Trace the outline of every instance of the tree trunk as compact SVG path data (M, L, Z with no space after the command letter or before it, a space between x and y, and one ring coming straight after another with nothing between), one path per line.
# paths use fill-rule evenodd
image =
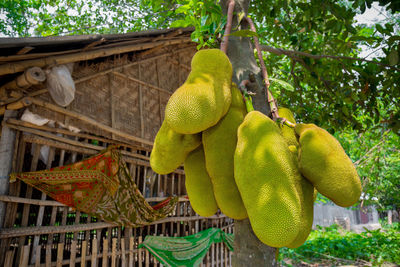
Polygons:
M229 39L228 49L227 53L233 67L233 81L238 84L244 80L249 80L249 75L255 75L256 81L250 84L249 92L250 91L256 94L253 98L253 104L255 109L269 116L270 111L266 101L266 92L262 80L261 70L254 57L254 47L249 38L237 37L231 36ZM236 220L234 232L235 236L233 262L233 266L277 266L276 258L276 249L268 246L264 244L257 238L252 230L249 219L243 220ZM247 13L250 0L235 0L235 14L242 12ZM227 4L230 0L221 0L221 7L225 14L227 13ZM239 29L249 28L247 24L243 19ZM237 18L234 14L232 29L237 26Z

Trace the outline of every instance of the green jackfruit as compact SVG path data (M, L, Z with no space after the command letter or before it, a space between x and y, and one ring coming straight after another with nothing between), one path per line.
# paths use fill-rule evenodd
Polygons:
M191 71L187 79L183 85L175 91L168 101L165 112L165 118L172 129L179 133L188 134L192 134L201 132L214 125L225 115L229 108L231 101L231 88L232 66L227 56L220 49L208 49L197 52L192 59L191 66Z
M211 216L216 213L218 209L216 201L214 195L211 180L206 170L205 163L204 151L202 146L201 146L190 153L187 157L184 163L185 175L185 184L190 203L192 207L196 213L202 216L207 217Z
M235 84L232 84L232 101L231 106L227 114L214 126L204 131L202 137L205 154L206 166L208 172L211 178L215 197L219 208L224 214L231 218L239 220L247 218L247 213L234 179L234 154L237 142L237 129L242 122L246 114L246 108L241 93Z
M235 180L246 208L253 231L260 241L272 247L282 247L287 245L294 241L299 231L301 210L300 199L295 186L295 181L300 175L297 167L294 163L291 153L275 122L263 114L257 111L251 111L246 116L243 122L238 129L238 141L234 158L234 164Z
M316 188L319 192L330 199L339 206L346 207L353 205L359 200L361 193L361 183L355 167L337 140L325 130L313 124L297 124L295 130L299 138L300 147L299 154L299 167L301 172Z
M299 232L294 241L287 245L288 248L295 248L301 246L307 239L312 229L314 212L314 197L316 193L314 186L305 178L302 176L300 176L299 180L295 182L298 183L298 188L297 192L299 193L301 201L301 213L300 228Z
M279 126L281 130L282 135L289 146L293 145L297 147L299 145L295 133L294 128L292 128L286 125L279 123ZM279 116L283 118L286 118L289 122L296 123L293 114L289 109L282 107L278 109Z
M189 152L193 151L196 148L201 144L201 134L190 135L180 134L172 130L164 120L156 136L153 147L150 157L150 165L153 170L157 173L162 174L166 174L172 172L182 164L185 160Z
M294 241L287 245L288 248L295 248L301 246L307 239L312 229L314 212L314 203L316 196L317 192L312 184L304 177L301 175L296 177L295 184L296 182L296 189L300 197L301 211L301 216L300 223L299 232ZM291 150L292 154L292 158L295 164L298 165L297 154L297 148L293 145L289 147L295 148Z
M314 201L317 193L314 187L306 178L301 175L296 176L295 183L296 189L298 193L300 198L301 212L299 232L296 237L294 241L286 246L290 248L295 248L301 246L307 239L311 231L313 222ZM298 151L297 147L299 146L295 132L294 128L278 123L281 130L281 133L288 145L288 147L291 152L294 165L298 166ZM279 116L285 118L289 121L296 124L296 122L292 113L289 109L285 108L279 108Z

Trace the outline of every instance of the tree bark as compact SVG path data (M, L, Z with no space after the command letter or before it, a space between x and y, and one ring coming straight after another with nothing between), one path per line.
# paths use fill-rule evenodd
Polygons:
M244 80L249 80L250 75L254 76L256 80L248 86L248 90L256 94L253 97L253 104L255 109L269 116L270 112L266 99L267 95L264 85L260 67L258 66L254 56L254 47L249 38L230 36L227 53L233 67L233 81L238 84ZM234 232L235 236L233 260L233 266L277 266L276 258L276 249L268 246L264 244L257 238L252 230L249 219L243 220L235 220L235 228ZM242 12L247 13L250 0L235 0L235 14ZM230 0L222 0L221 5L223 12L227 14L227 4ZM244 29L249 27L244 19L238 29ZM232 29L237 26L238 20L234 14L233 25Z

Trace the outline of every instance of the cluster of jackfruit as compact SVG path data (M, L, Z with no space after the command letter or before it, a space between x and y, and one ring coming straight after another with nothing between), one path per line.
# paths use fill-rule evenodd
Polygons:
M304 243L310 233L313 221L313 205L318 191L340 206L351 206L357 202L361 193L361 184L354 166L336 139L324 130L312 124L296 124L292 112L284 107L279 109L279 115L294 124L294 128L274 121L267 116L257 111L246 112L246 105L240 91L232 81L232 67L226 55L216 48L197 52L192 60L192 70L184 84L172 95L167 104L164 121L156 137L150 159L151 166L157 173L165 174L173 171L183 163L186 176L186 189L193 209L201 216L213 216L219 209L227 216L237 220L249 218L254 233L264 243L273 247L297 247Z
M233 163L237 139L237 130L247 112L240 92L236 85L232 83L232 66L228 58L220 49L200 50L195 54L191 63L191 71L185 83L175 91L168 101L165 112L165 119L155 139L153 148L150 158L150 164L154 171L160 174L166 174L172 172L183 163L186 177L185 181L187 191L192 208L200 215L206 217L211 216L217 212L218 208L226 215L234 219L247 219L247 213L238 189L235 183Z

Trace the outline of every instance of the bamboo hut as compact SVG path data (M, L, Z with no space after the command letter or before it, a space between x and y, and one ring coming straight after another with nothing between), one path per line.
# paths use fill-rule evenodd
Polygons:
M149 156L154 138L163 120L165 106L169 97L185 80L190 70L190 61L197 47L190 39L191 29L170 29L115 35L97 35L36 38L0 38L0 112L2 121L0 149L0 266L162 266L147 250L137 248L147 235L168 236L187 236L212 227L220 228L229 233L233 233L233 221L220 213L210 218L201 217L193 211L187 198L184 184L185 176L181 168L168 175L157 175L150 169ZM134 228L117 226L71 208L52 199L44 193L20 181L9 183L9 173L14 172L24 172L48 169L79 161L97 153L110 144L119 144L131 176L148 202L161 200L168 196L179 196L179 201L173 212L167 217L144 226ZM74 93L65 107L55 100L46 80L52 68L66 64L73 65L71 76L75 87ZM231 255L222 242L213 245L202 262L204 266L229 266ZM46 122L37 124L22 118L24 114ZM67 97L61 94L61 101Z

